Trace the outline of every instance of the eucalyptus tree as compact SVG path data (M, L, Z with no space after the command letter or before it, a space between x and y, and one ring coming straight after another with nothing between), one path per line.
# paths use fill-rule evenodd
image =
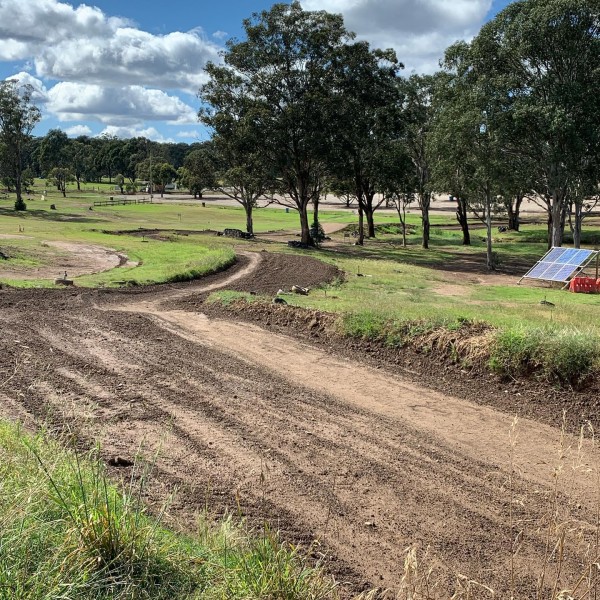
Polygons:
M450 189L460 174L462 188L466 190L470 209L486 226L486 260L488 269L495 268L492 249L492 215L500 209L499 196L500 184L505 166L504 123L509 117L495 98L493 84L485 71L480 70L470 46L464 42L459 42L446 50L444 65L449 77L443 87L438 90L435 115L430 142L430 150L436 158L433 173L438 189Z
M33 104L32 98L33 88L29 85L20 83L16 80L5 80L0 83L0 158L4 175L13 183L16 194L15 210L26 210L26 205L22 197L24 164L23 159L27 144L30 139L32 131L41 118L40 110Z
M432 196L430 155L427 150L427 142L429 135L433 110L433 99L434 93L442 74L434 75L412 75L401 83L403 107L403 116L405 128L404 137L408 151L415 173L415 192L421 214L422 232L422 247L425 249L429 248L430 231L430 221L429 214Z
M320 193L321 179L325 173L327 149L330 143L332 125L328 117L332 114L333 91L331 85L336 53L352 37L345 29L342 17L322 11L304 11L298 1L288 4L275 4L270 10L257 13L243 22L246 39L228 41L224 54L224 63L221 67L209 66L208 71L210 82L199 91L201 97L205 94L208 101L216 88L232 85L239 89L234 93L243 96L254 116L261 138L256 150L261 152L270 170L277 174L279 189L299 213L302 244L313 245L308 218L308 204ZM218 113L224 110L217 105L212 107Z
M66 184L75 179L72 171L73 157L73 149L69 139L66 133L59 129L51 129L44 137L40 145L39 159L41 168L44 173L54 184L64 197L66 197Z
M217 157L216 185L222 193L232 198L244 208L246 219L246 232L253 235L253 211L258 205L258 200L266 195L276 187L274 174L264 144L262 121L262 106L249 97L241 77L226 67L209 64L206 69L211 79L202 89L200 96L205 106L199 111L199 119L213 131L212 143Z
M181 184L185 187L196 197L202 198L205 190L217 187L217 181L216 174L217 166L216 157L213 149L205 144L188 153L183 162L183 166L178 171Z
M339 49L333 82L336 101L330 105L332 112L329 120L334 126L329 163L339 182L352 182L358 205L359 223L359 233L358 244L362 246L364 237L364 216L367 221L368 237L375 237L374 212L384 201L381 184L386 153L393 141L398 139L401 133L400 88L398 84L398 74L402 66L393 50L372 50L365 41L345 45Z
M472 43L472 54L481 72L485 72L494 85L496 97L502 101L511 116L515 145L531 166L531 189L546 207L548 218L548 246L560 246L563 240L564 226L571 202L569 194L585 169L587 155L597 152L599 142L600 96L596 91L600 88L600 0L524 0L510 4L482 29Z

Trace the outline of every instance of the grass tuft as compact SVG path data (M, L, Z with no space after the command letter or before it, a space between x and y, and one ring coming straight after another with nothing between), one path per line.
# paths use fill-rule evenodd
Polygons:
M147 474L135 466L129 485L122 491L109 481L104 467L95 451L82 458L40 435L33 437L25 435L17 425L0 421L0 600L41 600L60 599L107 600L223 598L242 599L275 598L294 600L335 598L335 584L323 576L321 569L310 566L297 549L281 543L276 533L266 530L257 534L241 523L226 519L216 524L205 523L196 537L172 533L162 525L161 518L148 515L142 501Z

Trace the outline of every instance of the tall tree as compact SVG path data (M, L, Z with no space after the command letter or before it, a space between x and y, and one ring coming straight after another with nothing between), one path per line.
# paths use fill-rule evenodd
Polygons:
M225 82L229 75L251 104L262 133L262 144L271 170L277 173L281 192L285 194L299 214L301 227L301 241L308 245L312 244L308 214L308 205L320 191L320 181L325 169L325 151L330 139L331 125L328 118L333 97L331 82L335 53L351 37L344 27L342 16L320 11L304 11L298 1L288 4L275 4L270 10L255 14L244 22L246 41L233 40L227 43L222 70L209 69L211 84L218 85L220 76Z
M402 67L393 50L371 50L367 42L345 43L337 53L337 67L334 72L333 82L336 101L328 105L331 110L328 122L334 125L329 163L340 181L353 181L354 194L358 201L359 223L358 245L362 245L364 236L363 217L367 219L367 235L375 238L374 212L384 202L381 184L383 158L379 155L386 152L388 144L399 137L401 128L399 89L397 78L398 72Z
M23 159L26 147L34 127L41 120L41 114L39 110L32 102L33 88L29 85L24 85L15 80L0 81L0 149L4 172L13 183L16 194L15 210L26 210L26 205L22 197L22 180L24 168Z
M58 190L66 197L66 184L74 179L72 172L73 155L70 141L66 133L58 129L52 129L46 135L42 141L40 147L40 159L41 167L46 176L52 179Z
M478 70L494 80L495 96L502 101L513 122L514 145L532 164L531 188L545 205L548 217L548 246L562 245L564 227L570 204L569 192L585 165L584 155L599 144L600 95L592 91L600 88L600 0L524 0L510 4L482 29L472 44L472 55Z
M433 106L432 101L436 86L443 74L435 75L413 75L402 82L403 102L403 115L405 127L405 138L408 152L412 162L415 173L416 195L421 214L422 234L422 247L428 250L430 237L430 222L429 213L432 199L430 158L427 149L427 143L432 116Z
M488 269L495 268L492 249L492 217L499 207L498 199L503 170L505 166L502 123L508 117L496 101L493 85L485 72L481 72L473 59L471 47L462 41L450 47L446 52L444 65L449 76L445 86L439 89L435 101L437 105L432 125L430 152L436 157L433 173L438 189L449 189L456 184L457 174L461 176L460 186L466 191L470 209L486 225L486 260Z

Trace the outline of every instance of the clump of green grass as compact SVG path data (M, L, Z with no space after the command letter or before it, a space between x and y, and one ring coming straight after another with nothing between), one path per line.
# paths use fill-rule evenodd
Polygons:
M235 523L230 517L215 524L205 521L198 536L186 536L167 530L161 523L161 518L148 515L141 499L147 473L137 470L124 490L112 485L95 451L82 458L40 435L33 437L25 435L17 425L0 421L0 600L88 599L101 600L151 598L155 599L232 598L322 599L335 597L335 585L324 577L321 569L310 567L297 549L281 543L277 535L267 529L259 534L249 531L243 522Z
M530 374L539 375L551 382L570 385L580 385L600 364L600 340L595 332L571 328L531 327L521 326L498 330L491 348L489 365L495 372L514 377Z

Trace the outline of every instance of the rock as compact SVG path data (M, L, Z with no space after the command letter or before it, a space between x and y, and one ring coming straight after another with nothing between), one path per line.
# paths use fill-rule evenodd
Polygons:
M319 326L319 323L317 319L315 317L309 324L309 328L312 329L313 329Z
M309 288L305 288L300 286L293 285L291 289L292 292L297 294L304 295L308 295L309 291Z
M287 305L287 303L284 299L279 297L275 297L272 301L273 304L286 305Z
M62 278L54 279L54 283L57 285L70 286L74 286L74 281L72 280Z

